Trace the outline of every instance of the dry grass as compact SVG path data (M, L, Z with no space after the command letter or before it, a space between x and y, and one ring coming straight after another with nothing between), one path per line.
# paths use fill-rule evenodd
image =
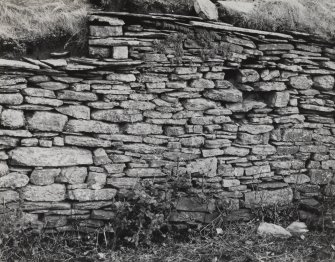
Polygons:
M246 27L264 30L275 31L284 31L288 30L293 31L301 31L315 34L327 39L335 38L335 2L332 0L269 0L265 1L259 0L254 11L240 19L239 24Z
M44 39L57 39L65 36L79 39L86 29L86 18L90 5L84 0L0 0L0 39L4 41L23 42L37 42Z
M10 223L6 223L6 230L0 228L0 261L34 262L71 261L92 262L96 261L131 262L254 262L328 262L335 261L335 232L311 232L306 234L304 239L296 237L289 239L262 238L255 233L258 223L254 222L226 225L222 234L218 235L195 231L188 241L178 241L174 238L169 238L159 244L153 244L149 247L139 247L138 249L128 248L124 246L117 250L113 250L110 246L106 244L104 236L97 234L84 235L77 233L66 233L33 235L19 228L11 229Z

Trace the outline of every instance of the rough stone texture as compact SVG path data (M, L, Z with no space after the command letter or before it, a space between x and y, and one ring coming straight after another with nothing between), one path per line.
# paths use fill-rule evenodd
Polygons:
M12 164L13 162L15 165L26 166L59 167L64 166L87 165L93 164L92 154L89 150L74 148L50 148L28 147L20 147L13 150L9 153Z
M218 20L218 11L216 6L209 0L195 0L194 3L194 8L197 14L201 17L205 19L212 20Z
M215 101L230 102L234 103L235 102L242 102L242 92L236 89L220 89L218 90L211 90L204 93L204 96Z
M0 188L13 188L13 189L17 188L21 188L27 185L29 181L29 179L26 175L18 173L9 173L8 175L0 177Z
M334 196L335 150L334 49L330 44L317 42L306 38L306 43L301 43L300 36L254 30L188 17L119 13L116 18L110 12L107 16L97 14L89 17L92 34L89 41L89 52L92 58L80 57L40 60L26 59L28 64L8 60L2 61L0 79L0 199L14 206L20 202L24 212L51 231L58 227L60 231L69 229L73 219L90 230L103 226L114 216L115 205L145 185L154 187L154 200L172 208L170 218L172 222L208 223L222 213L228 214L223 219L228 222L251 219L250 207L289 204L293 199L293 192L303 205L314 205L325 196ZM183 41L183 50L167 45L166 37L181 37L186 27L191 34L196 32L197 38ZM27 70L29 63L35 64ZM201 202L196 196L201 194Z
M60 114L45 112L37 112L30 118L28 118L28 128L33 130L44 131L48 131L59 132L63 131L65 125L68 119L68 117L64 115Z
M74 200L81 201L79 202L86 201L100 201L111 200L115 197L117 190L115 189L102 189L98 190L84 189L77 189L73 190L69 190L69 199Z
M62 169L36 169L31 173L30 178L30 182L35 185L43 186L46 185L50 185L54 183L55 182L55 178L60 174L61 170Z
M23 111L17 110L7 109L9 110L4 110L1 114L1 125L5 127L7 127L11 129L16 129L24 126L25 124L25 119Z
M9 168L6 162L7 161L0 161L0 177L1 177L7 174L9 170Z
M294 88L299 90L303 90L310 89L312 87L313 83L313 81L306 76L295 76L290 78L290 85Z
M65 200L66 196L66 190L65 185L57 184L52 184L54 185L43 186L39 186L29 185L23 188L21 192L22 196L22 199L29 201L36 202L57 202Z
M69 105L71 106L66 106L58 108L55 109L60 113L79 119L90 119L90 108L86 106L76 105Z
M136 110L98 110L100 111L93 112L91 115L92 119L100 120L117 123L127 122L129 123L141 121L144 117Z
M286 205L292 202L293 196L293 192L291 188L284 188L286 189L281 189L270 191L266 191L268 190L261 191L249 192L245 193L245 205L247 208L251 208L263 206L269 206L278 204L279 205Z
M68 121L64 129L68 132L72 132L76 133L79 132L91 133L110 134L114 134L119 132L119 127L118 125L106 123L98 121L90 120L72 120Z
M261 236L269 236L281 238L288 238L292 237L291 233L289 231L278 225L264 222L262 222L257 229L257 234Z
M314 83L314 87L321 90L332 90L334 86L335 80L333 76L317 76L313 78Z
M288 105L290 98L290 94L287 92L276 92L272 94L268 97L269 105L272 107L286 107Z
M62 169L60 174L57 178L56 176L56 181L60 183L77 184L83 184L85 181L88 173L86 167L68 167Z

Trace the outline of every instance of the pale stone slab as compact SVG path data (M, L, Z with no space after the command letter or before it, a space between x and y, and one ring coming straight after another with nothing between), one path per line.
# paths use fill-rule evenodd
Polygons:
M79 165L89 165L93 164L93 159L91 151L83 149L75 148L70 148L66 147L62 148L57 147L51 148L27 147L19 147L9 152L9 154L12 164L23 166L48 167L74 166Z

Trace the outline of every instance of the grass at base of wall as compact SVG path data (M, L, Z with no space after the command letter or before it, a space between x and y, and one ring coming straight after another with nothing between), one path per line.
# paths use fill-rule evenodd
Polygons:
M294 237L288 239L264 238L257 235L256 231L259 221L254 220L248 223L227 224L219 234L215 234L216 230L214 227L212 234L197 231L190 234L187 240L179 241L169 236L163 242L144 247L140 246L136 249L123 246L117 249L113 249L105 236L97 233L81 234L77 232L49 234L42 233L37 235L31 233L25 229L15 226L15 222L11 222L8 218L0 229L0 261L13 262L35 262L72 261L89 262L98 261L131 262L218 262L231 261L235 262L272 261L285 262L292 261L296 262L335 261L335 232L329 231L325 232L313 231L306 234L304 238Z

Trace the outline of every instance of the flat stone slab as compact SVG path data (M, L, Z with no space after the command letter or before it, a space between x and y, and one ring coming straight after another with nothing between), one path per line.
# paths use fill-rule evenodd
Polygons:
M76 148L50 148L28 147L20 147L13 150L9 153L12 164L22 166L45 167L55 167L68 166L85 165L89 165L93 164L93 158L92 153L88 150Z
M25 62L14 60L0 59L0 67L16 68L21 69L29 69L36 70L40 69L40 67L36 65L35 65Z

